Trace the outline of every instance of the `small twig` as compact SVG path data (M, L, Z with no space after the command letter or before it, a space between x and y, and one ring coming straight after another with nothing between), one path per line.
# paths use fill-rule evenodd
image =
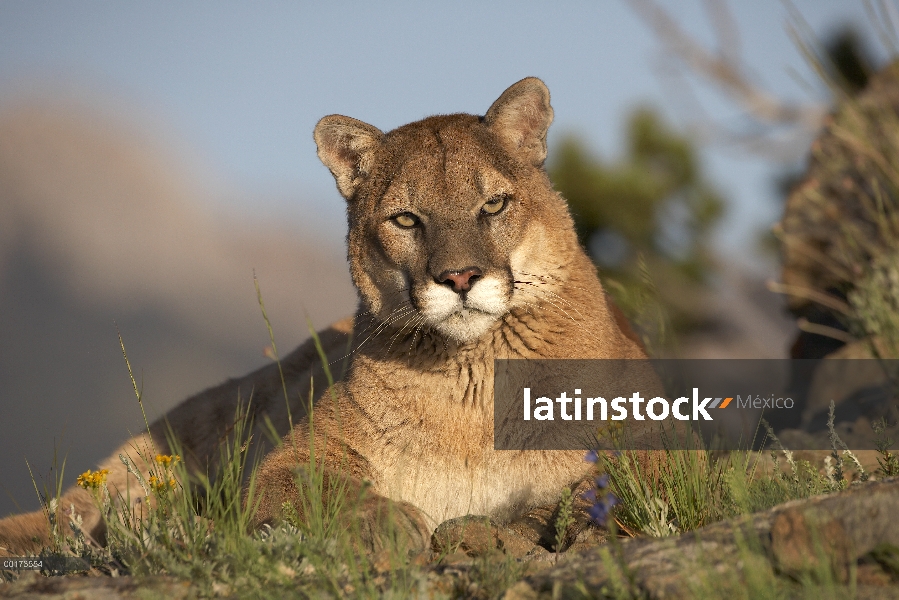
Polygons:
M769 290L775 293L790 295L810 300L848 316L853 314L850 306L845 302L834 296L816 290L795 285L781 283L770 280L765 284Z
M827 424L832 448L832 455L837 459L837 472L842 480L842 461L837 452L836 446L839 445L843 450L842 454L848 456L854 464L858 472L861 481L867 481L869 476L858 459L838 435L835 430L835 405L834 400L831 400L828 415L828 420Z
M793 473L793 480L795 484L799 485L799 477L798 466L794 460L792 451L786 449L779 440L770 424L764 419L760 421L767 431L767 435L771 438L776 447L781 450L790 466Z
M857 339L847 332L836 328L810 322L804 317L800 317L797 321L797 326L800 330L838 340L848 344L853 342Z
M129 459L122 454L119 454L120 461L125 465L128 472L135 476L138 482L144 490L145 497L150 497L150 491L141 473L134 467Z
M831 446L831 456L834 460L835 464L834 471L834 478L837 485L841 485L844 479L843 466L843 461L841 456L837 450L837 443L842 442L835 431L835 405L833 400L831 400L829 409L827 426L829 431L829 439Z
M795 104L784 101L764 91L748 80L745 67L734 53L727 50L735 35L725 7L712 7L712 16L718 33L720 50L718 54L710 52L685 33L671 16L653 0L628 0L634 9L654 31L660 40L691 69L716 84L751 116L762 123L799 125L812 131L818 129L828 110L824 106Z

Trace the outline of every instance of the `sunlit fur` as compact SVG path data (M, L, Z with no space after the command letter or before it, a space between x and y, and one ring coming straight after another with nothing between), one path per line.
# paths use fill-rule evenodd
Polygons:
M392 499L405 522L421 524L423 540L443 520L471 513L510 519L532 507L556 502L561 487L575 482L587 471L582 451L494 451L493 446L493 360L509 358L644 358L641 348L618 328L593 265L578 242L566 202L553 189L543 169L546 130L552 118L548 92L540 80L526 78L504 93L483 118L463 114L431 117L387 133L348 117L330 116L321 120L315 132L320 158L331 171L348 203L350 271L360 296L348 379L336 386L316 414L315 436L323 444L335 440L333 464L371 482L371 498ZM308 459L310 428L301 422L284 445L265 460L258 479L268 494L260 506L259 523L278 519L283 501L297 502L298 492L290 472ZM477 272L468 289L455 289L445 273ZM357 518L377 521L373 508L365 508Z

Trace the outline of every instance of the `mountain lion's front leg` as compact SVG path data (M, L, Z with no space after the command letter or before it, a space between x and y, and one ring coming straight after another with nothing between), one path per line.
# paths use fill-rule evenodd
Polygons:
M281 446L268 455L258 471L255 494L246 501L259 503L254 522L255 527L296 520L311 528L322 527L331 528L331 535L349 534L351 541L365 551L374 552L387 548L396 548L414 554L430 548L431 529L421 512L410 503L391 500L373 491L369 482L371 475L366 459L344 443L333 414L323 406L328 401L324 398L317 406L314 416L315 434L311 437L307 421L297 425Z

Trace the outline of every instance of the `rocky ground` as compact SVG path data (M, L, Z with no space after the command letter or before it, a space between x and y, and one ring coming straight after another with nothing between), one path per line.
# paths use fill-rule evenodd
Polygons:
M418 588L424 598L497 596L506 599L636 597L644 598L755 597L760 593L782 597L808 597L809 589L822 590L814 595L839 598L899 598L899 477L853 485L843 492L792 502L742 518L721 522L679 536L665 539L636 538L593 544L582 543L558 557L549 553L533 553L521 562L523 578L503 591L484 589L483 579L476 577L478 569L489 568L490 561L511 560L502 552L503 534L495 535L490 528L471 528L466 540L468 553L484 553L479 559L461 553L446 557L439 563L424 567ZM32 572L11 583L0 584L0 598L30 599L121 598L191 598L197 595L190 583L162 577L136 579L129 577L44 577ZM517 538L507 533L510 545Z
M752 590L782 586L788 595L799 582L817 583L838 593L835 597L880 598L899 598L899 480L893 479L854 485L844 492L795 501L740 519L721 522L670 539L632 539L568 556L557 565L517 583L504 594L507 600L531 598L614 596L617 590L648 598L753 597Z

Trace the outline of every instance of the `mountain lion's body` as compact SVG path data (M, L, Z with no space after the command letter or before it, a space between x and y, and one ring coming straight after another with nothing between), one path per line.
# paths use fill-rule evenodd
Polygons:
M314 422L318 452L326 457L327 477L342 477L354 491L364 479L371 483L356 517L371 521L384 520L384 507L395 505L414 533L424 538L443 520L472 513L510 519L532 507L557 502L561 488L580 479L587 470L582 451L497 451L493 449L493 360L504 358L643 358L644 353L606 298L594 267L578 242L566 203L552 188L543 168L546 133L552 119L548 92L540 80L528 78L510 87L483 117L459 114L429 118L386 133L345 116L324 117L314 131L320 158L328 166L348 204L350 269L361 300L353 329L351 358L347 375L315 405ZM277 369L267 368L190 399L166 416L197 464L215 460L217 447L233 416L238 387L247 395L253 387L254 404L283 429L287 422ZM297 468L309 460L309 424L304 418L263 463L257 483L262 496L257 523L279 520L285 501L300 507ZM37 531L39 518L24 516L0 521L0 546L20 552L33 534L46 539L46 526ZM315 359L308 344L285 361L291 400L301 406ZM332 360L347 353L344 323L325 334L324 347ZM111 469L110 485L123 491L126 475L115 453L102 467ZM101 534L102 523L76 489L66 495L79 500L77 509ZM164 445L163 425L153 424L154 439Z

